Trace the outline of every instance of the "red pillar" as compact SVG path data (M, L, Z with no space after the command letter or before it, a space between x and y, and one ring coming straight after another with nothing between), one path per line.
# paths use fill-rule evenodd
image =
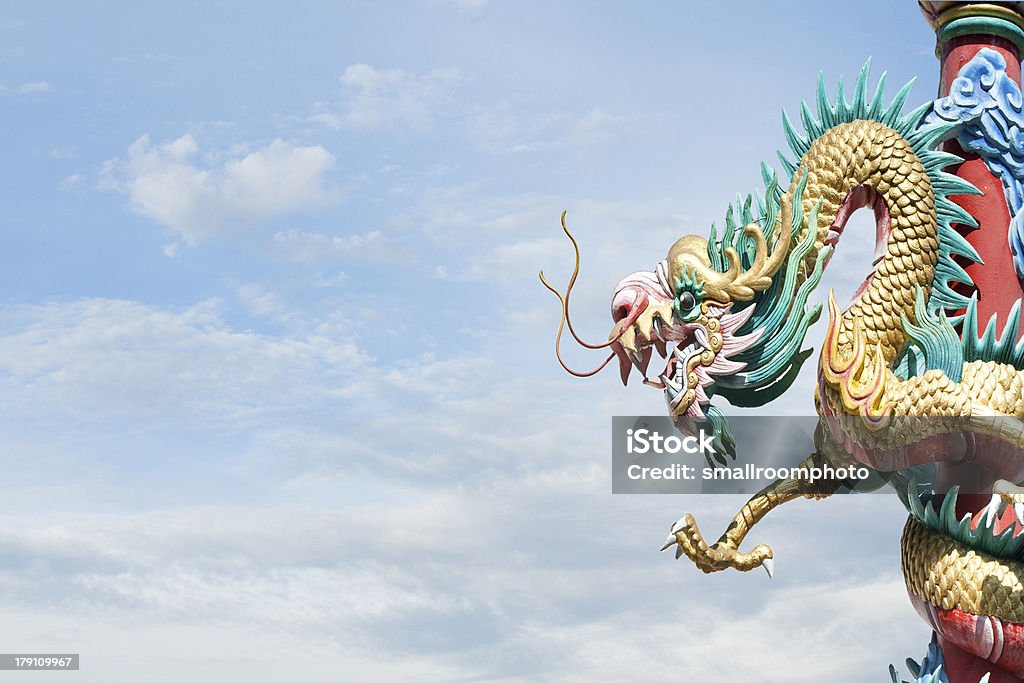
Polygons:
M967 153L953 140L947 143L948 150L965 159L958 167L946 170L968 181L981 191L981 195L959 195L951 198L979 222L979 227L955 226L978 253L983 262L964 266L974 283L978 296L978 319L982 329L992 315L997 315L999 331L1005 326L1011 305L1024 295L1014 267L1007 237L1010 217L1001 181L992 174L977 155ZM1006 61L1007 75L1021 85L1021 55L1024 42L1024 17L1020 12L1021 3L1003 5L919 0L920 7L936 32L937 40L936 54L940 61L939 97L945 97L961 68L986 47L998 51ZM990 674L990 683L1019 683L1021 679L989 661L964 650L938 635L944 658L944 669L950 683L975 683L986 673ZM989 496L965 495L958 498L957 515L979 510L988 503Z
M955 169L946 169L976 186L984 194L955 196L951 199L963 208L980 223L976 230L962 224L956 227L978 253L983 263L967 264L965 269L973 280L978 293L978 319L982 330L993 314L998 316L998 330L1005 325L1010 307L1018 298L1024 297L1024 292L1016 275L1007 238L1010 215L1005 199L1001 181L990 172L983 161L976 155L967 153L953 140L947 143L948 150L966 160ZM940 45L941 75L939 97L948 96L951 85L962 67L967 63L984 47L996 50L1006 59L1008 77L1021 84L1021 55L1019 47L1009 40L1000 36L976 34L955 37Z

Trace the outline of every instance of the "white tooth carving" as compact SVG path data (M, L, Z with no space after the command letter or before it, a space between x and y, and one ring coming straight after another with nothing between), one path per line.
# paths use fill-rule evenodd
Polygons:
M711 348L706 331L702 327L698 327L695 331L695 337L700 346L707 350L711 350Z
M1003 503L999 494L993 493L990 503L986 507L985 515L986 521L986 525L991 528L994 524L994 521L998 515L999 509Z

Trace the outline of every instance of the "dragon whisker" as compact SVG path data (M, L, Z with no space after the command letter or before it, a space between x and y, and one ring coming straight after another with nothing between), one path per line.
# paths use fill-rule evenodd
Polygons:
M625 331L626 326L613 338L598 344L589 343L581 339L574 329L569 312L569 298L579 273L581 258L578 242L568 229L565 220L567 211L563 211L561 215L561 228L573 244L575 259L573 272L566 289L564 296L546 280L543 271L538 272L541 283L558 298L561 304L563 312L563 321L567 326L574 340L583 347L591 349L607 348L617 341Z

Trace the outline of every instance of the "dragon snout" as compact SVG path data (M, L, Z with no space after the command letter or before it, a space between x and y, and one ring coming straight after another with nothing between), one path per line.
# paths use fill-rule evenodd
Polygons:
M622 383L626 386L633 366L644 376L653 353L650 344L650 330L644 331L637 323L650 305L650 296L641 286L629 284L618 287L612 299L611 312L613 326L609 336L611 348L618 358Z
M656 272L639 272L626 277L618 285L612 298L611 315L614 322L609 339L612 343L612 349L618 357L622 382L626 383L634 366L646 378L647 369L655 348L663 358L667 354L662 330L672 319L672 300Z

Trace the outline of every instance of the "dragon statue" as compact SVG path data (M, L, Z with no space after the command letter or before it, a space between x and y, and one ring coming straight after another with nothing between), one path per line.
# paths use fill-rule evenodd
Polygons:
M576 250L576 270L563 294L541 278L562 304L556 352L565 326L581 345L610 350L606 364L617 358L624 385L634 371L664 395L670 416L684 432L695 419L712 426L720 464L736 451L727 415L713 402L721 398L738 407L762 406L784 394L814 350L802 348L808 327L819 319L823 303L810 301L854 211L865 207L874 212L876 249L871 271L843 309L829 293L827 333L819 355L814 403L819 419L814 451L804 464L859 464L884 474L910 512L901 541L903 572L911 602L935 633L922 664L907 661L916 683L1024 681L1024 468L1024 346L1020 299L1006 305L1002 321L982 315L982 293L968 272L985 264L967 235L980 226L963 199L983 192L956 171L967 156L981 160L1002 191L997 198L1010 218L999 238L1015 270L997 277L1024 279L1024 105L1018 76L1009 75L1006 44L1019 65L1024 23L1019 7L921 3L938 31L982 32L1001 22L1017 33L990 37L952 74L947 95L906 112L909 83L886 102L883 75L872 90L866 64L847 98L841 80L833 98L820 77L814 104L800 106L801 133L784 112L783 127L790 154L779 154L781 174L762 164L764 192L729 206L721 231L712 226L709 238L689 234L677 240L653 270L630 273L616 285L611 304L613 327L607 343L587 344L578 338L569 318L569 297L579 270L579 247L562 218L562 226ZM760 544L745 552L740 547L752 527L775 507L795 498L823 499L850 483L841 479L782 478L750 498L716 542L708 543L690 513L672 525L666 545L704 571L774 569L772 548ZM655 354L667 360L660 370L648 372Z

